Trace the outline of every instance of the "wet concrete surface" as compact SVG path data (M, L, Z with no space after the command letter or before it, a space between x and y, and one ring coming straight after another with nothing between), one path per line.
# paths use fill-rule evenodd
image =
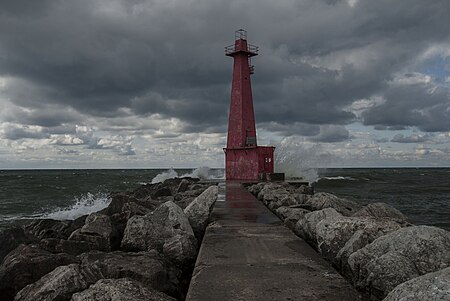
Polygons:
M334 300L339 301L363 300L358 292L304 241L296 236L272 213L240 184L235 182L222 183L219 189L222 193L215 205L211 217L212 221L206 231L199 253L186 300Z

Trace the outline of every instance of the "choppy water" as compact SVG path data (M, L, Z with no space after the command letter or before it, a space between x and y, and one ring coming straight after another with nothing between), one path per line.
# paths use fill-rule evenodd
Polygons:
M161 181L178 176L191 176L203 178L208 177L223 177L223 170L211 170L207 168L200 168L195 170L190 169L164 170L159 169L141 170L14 170L0 170L0 227L3 227L14 221L40 217L59 219L73 219L83 215L103 209L109 204L110 200L109 196L111 192L119 191L132 190L143 184Z
M373 202L384 202L393 206L406 215L412 223L436 226L450 230L450 168L386 168L368 169L356 168L354 169L329 169L319 170L319 180L314 185L316 192L322 191L333 193L339 196L348 198L364 205Z
M196 170L163 170L159 169L141 170L28 170L12 171L6 170L0 171L0 227L4 227L13 221L41 217L60 219L72 219L85 214L100 210L108 205L110 192L116 191L133 190L141 184L155 182L177 176L195 176L203 178L223 178L223 170L211 170L207 168L201 168ZM313 184L317 192L321 191L330 192L363 204L374 202L385 202L395 207L408 216L411 222L418 224L434 225L450 230L450 168L402 168L398 169L326 169L319 170L319 180Z

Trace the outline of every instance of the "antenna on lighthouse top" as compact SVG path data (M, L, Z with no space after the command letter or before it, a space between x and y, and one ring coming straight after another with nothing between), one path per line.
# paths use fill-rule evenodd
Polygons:
M235 31L235 40L241 40L239 39L246 40L247 40L247 31L243 29L238 29L240 30Z

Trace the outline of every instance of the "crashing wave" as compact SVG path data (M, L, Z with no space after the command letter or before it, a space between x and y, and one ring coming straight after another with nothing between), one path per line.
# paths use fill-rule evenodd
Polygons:
M178 178L176 177L184 178L188 177L201 179L202 180L207 180L222 179L224 178L224 174L223 170L217 169L212 169L208 167L199 167L192 170L192 172L184 174L179 176L177 172L172 168L157 175L152 179L151 184L155 184L158 183L163 182L168 179Z
M101 193L93 194L88 192L87 194L75 199L75 203L68 207L62 208L58 208L49 213L44 214L41 218L47 218L59 220L72 220L84 215L99 211L107 207L111 201L111 199L107 193Z

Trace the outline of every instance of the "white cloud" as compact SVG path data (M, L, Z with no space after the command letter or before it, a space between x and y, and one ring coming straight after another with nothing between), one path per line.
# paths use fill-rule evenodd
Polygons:
M412 73L400 74L396 74L392 82L393 85L405 85L424 84L429 84L433 81L430 75L420 73L416 72L410 72Z

